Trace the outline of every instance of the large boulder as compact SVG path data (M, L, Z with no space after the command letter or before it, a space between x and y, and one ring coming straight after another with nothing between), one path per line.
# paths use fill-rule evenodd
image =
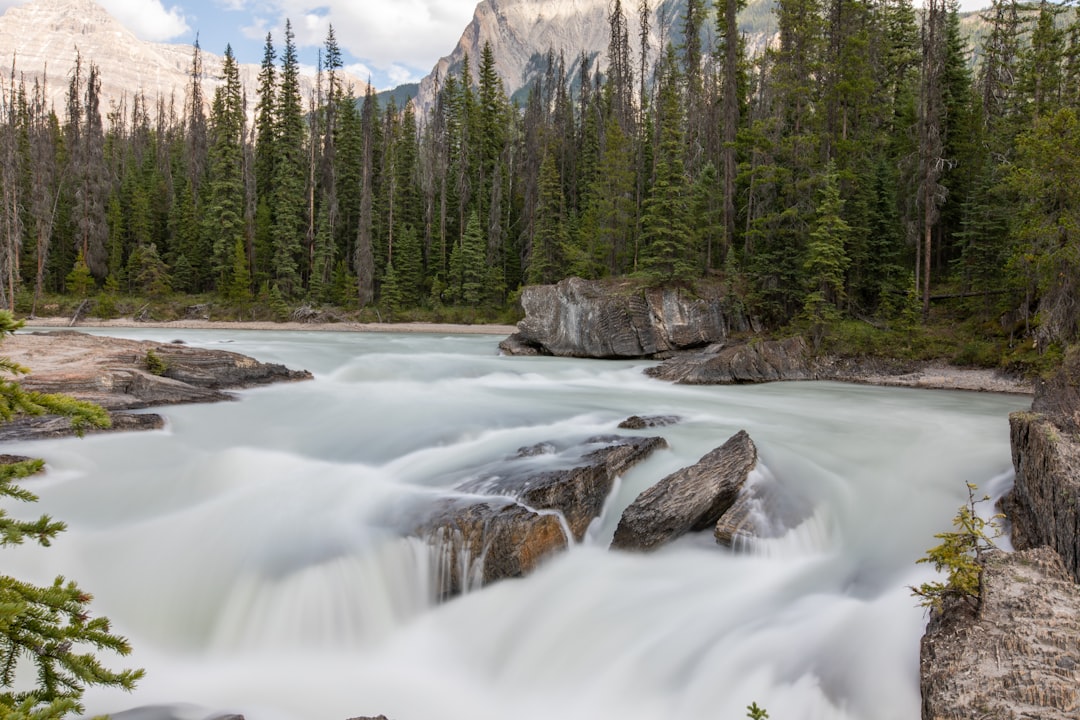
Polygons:
M432 545L438 567L436 592L445 597L502 579L523 576L549 555L567 548L570 543L583 540L592 521L600 516L617 477L667 444L661 437L612 437L590 438L583 445L559 449L553 442L523 448L516 455L486 468L455 488L459 493L440 502L416 524L412 534L425 538Z
M663 356L676 350L699 347L724 339L732 332L749 330L749 322L743 314L722 298L697 298L677 289L641 289L628 284L615 285L570 278L555 285L529 286L522 291L521 302L526 317L518 324L518 331L499 346L508 354L539 353L558 356L597 358L641 358Z
M611 545L614 549L650 551L687 533L714 527L723 514L733 505L751 470L756 466L757 456L756 448L746 431L740 431L721 446L708 453L694 465L675 472L642 492L624 512L620 520Z
M921 644L922 720L957 720L1037 718L1041 720L1074 720L1080 716L1080 593L1057 556L1049 547L1009 554L994 552L986 556L978 614L962 601L947 603L943 612L934 611Z

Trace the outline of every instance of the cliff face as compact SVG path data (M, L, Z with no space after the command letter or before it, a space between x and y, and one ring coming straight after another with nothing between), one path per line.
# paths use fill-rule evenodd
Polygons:
M1080 350L1074 350L1054 379L1038 386L1032 412L1016 413L1009 419L1016 483L1001 505L1012 525L1012 541L1018 552L1012 554L994 553L985 564L978 614L959 602L932 616L922 643L921 676L924 720L955 720L987 717L1061 719L1080 717L1080 530Z
M1075 581L1080 582L1080 349L1068 354L1061 369L1052 380L1039 384L1031 413L1015 413L1010 419L1013 457L1017 478L1013 489L1001 505L1013 524L1013 543L1019 549L1046 545L1057 552Z
M546 55L550 49L557 58L562 52L571 78L579 71L577 64L582 52L605 67L609 33L607 0L484 0L477 5L473 18L451 53L440 59L431 73L421 81L416 102L421 111L426 112L434 103L437 92L437 82L446 78L450 71L457 73L467 54L475 72L485 43L490 43L496 59L496 68L508 95L512 95L545 72ZM623 6L631 39L639 37L635 5L624 1ZM653 11L650 38L653 48L658 46L656 10Z
M662 356L675 350L698 347L722 340L730 333L749 330L749 321L741 312L720 298L692 298L675 289L653 290L621 290L578 278L571 278L554 285L525 287L520 300L527 317L518 324L518 332L500 347L511 354L531 351L558 356L602 358L638 358Z

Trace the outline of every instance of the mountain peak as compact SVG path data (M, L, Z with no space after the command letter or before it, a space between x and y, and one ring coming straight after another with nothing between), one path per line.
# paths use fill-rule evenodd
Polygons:
M59 116L64 117L68 78L78 56L86 69L91 62L100 69L103 116L123 104L130 110L135 94L143 93L151 109L160 99L167 106L174 102L178 113L182 108L189 83L194 48L187 44L165 44L141 40L93 0L33 0L25 5L10 7L0 18L0 46L8 54L0 59L0 76L9 76L14 61L14 74L28 83L44 81L50 101ZM223 57L205 51L201 52L203 68L203 93L208 102L222 75ZM240 64L240 78L247 91L250 112L254 107L259 66L254 64ZM305 97L314 82L309 78L300 78ZM362 93L367 84L345 77Z

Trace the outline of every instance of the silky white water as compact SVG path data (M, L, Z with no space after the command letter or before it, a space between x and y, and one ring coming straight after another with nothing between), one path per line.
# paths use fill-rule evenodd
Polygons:
M43 583L62 573L95 595L94 608L132 641L134 656L110 664L145 667L147 675L133 694L94 690L86 698L90 714L167 704L176 718L239 711L249 720L337 719L384 712L391 720L743 719L751 701L767 707L773 720L915 720L919 717L918 644L926 618L907 589L932 573L917 561L966 498L965 482L1000 495L1011 482L1007 414L1030 404L1023 397L807 382L735 387L681 387L646 378L642 363L499 357L495 337L226 331L110 330L110 334L219 347L313 371L316 380L245 391L237 402L165 408L166 431L4 445L0 451L45 457L49 473L26 482L42 502L13 510L25 518L45 511L70 525L52 547L4 550L5 572ZM625 475L585 542L550 560L529 578L502 582L445 603L434 602L432 555L424 543L404 536L410 517L485 465L542 441L565 443L611 432L630 414L678 415L682 422L646 432L665 436L671 445ZM650 556L607 551L620 512L650 483L704 455L743 428L758 445L761 465L752 478L782 493L791 526L734 554L715 545L710 535L686 538Z

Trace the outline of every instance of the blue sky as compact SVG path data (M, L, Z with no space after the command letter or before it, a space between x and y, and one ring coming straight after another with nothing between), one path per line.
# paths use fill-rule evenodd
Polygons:
M271 32L276 50L283 46L285 18L290 18L302 63L314 67L318 50L324 43L328 28L332 24L348 70L361 79L370 78L378 89L391 88L406 82L415 82L430 72L437 60L451 51L470 20L478 0L96 0L104 8L142 39L160 42L192 43L197 32L202 49L221 55L229 43L240 62L260 63L267 32ZM990 0L961 0L966 10L989 5ZM1 11L29 0L0 0Z
M197 33L202 49L221 55L229 43L240 62L260 63L267 32L271 32L276 50L283 46L285 18L290 19L302 63L314 67L318 49L323 45L331 23L350 73L362 79L370 77L377 88L383 89L414 81L428 74L440 57L449 53L470 21L477 0L95 0L140 38L159 42L192 43ZM29 0L0 0L1 11Z

